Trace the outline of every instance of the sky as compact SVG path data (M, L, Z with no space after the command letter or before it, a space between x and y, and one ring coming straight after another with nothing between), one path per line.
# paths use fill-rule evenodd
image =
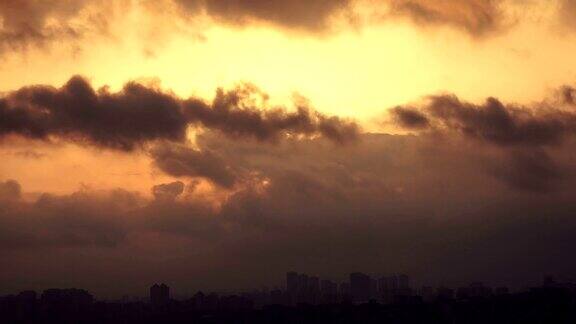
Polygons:
M127 294L143 295L153 282L167 282L178 295L202 290L245 289L278 286L287 271L307 272L339 281L355 270L373 274L408 273L418 284L459 285L475 281L518 288L539 282L544 275L576 278L576 265L570 248L576 244L576 153L576 1L570 0L107 0L5 0L0 2L0 252L2 263L0 293L55 287L84 287L99 297L113 298Z

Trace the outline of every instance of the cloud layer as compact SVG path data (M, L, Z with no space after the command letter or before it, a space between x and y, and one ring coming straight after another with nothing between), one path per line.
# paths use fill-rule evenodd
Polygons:
M452 130L472 138L502 146L548 146L558 144L567 137L573 135L576 131L576 114L571 110L556 109L545 106L531 108L505 105L496 98L488 98L484 104L477 105L462 101L453 95L429 96L427 104L420 108L398 107L392 110L392 114L397 120L400 126L408 128L435 128ZM571 99L570 92L566 92L565 99L568 103Z
M83 286L104 295L137 290L160 277L188 289L251 287L277 282L284 271L294 269L334 276L352 271L407 272L432 284L447 279L456 283L483 278L506 284L521 284L547 273L571 274L576 268L568 247L574 243L575 174L576 120L571 86L561 88L557 97L531 106L510 105L492 97L478 105L451 95L432 95L422 102L390 109L389 122L411 134L397 135L361 133L356 123L320 114L301 104L293 110L269 107L266 95L248 84L229 91L219 90L211 103L197 98L183 99L152 86L129 82L120 92L92 88L84 78L75 77L62 87L30 86L6 94L0 101L0 134L9 141L15 135L27 140L12 143L14 152L25 152L31 140L58 140L81 144L79 150L95 147L148 156L151 166L144 171L170 177L139 194L121 189L93 190L84 188L72 194L30 193L17 182L18 174L6 174L0 182L0 255L8 265L0 275L8 290L52 285ZM76 265L68 279L59 276L69 264ZM190 126L201 128L189 142L187 130ZM122 283L112 288L97 281L107 279ZM217 270L234 268L240 275L230 276ZM55 164L51 172L68 172ZM189 281L189 277L202 277L202 283Z
M437 1L419 0L314 0L274 1L192 0L164 0L151 2L146 0L132 3L114 0L71 0L59 1L7 0L0 3L0 50L26 49L35 46L66 42L77 44L111 32L116 19L127 16L113 14L114 8L121 8L121 12L150 12L152 19L168 19L172 21L184 18L182 22L198 29L191 18L207 17L216 23L234 27L258 24L263 24L284 30L313 34L325 34L334 31L333 22L338 21L351 28L357 28L366 24L364 15L366 11L371 13L368 17L378 17L377 22L406 18L418 27L445 26L459 30L476 37L493 34L501 30L507 17L504 7L514 2L503 0L441 0ZM558 7L557 21L569 26L573 25L570 13L574 3L569 0L562 0Z
M507 1L499 0L441 0L437 1L419 0L378 0L374 1L352 0L344 0L330 1L324 0L302 1L283 1L279 0L269 1L260 0L256 1L174 0L190 16L205 14L227 24L238 25L247 25L255 23L267 23L281 28L312 33L323 33L332 29L331 22L335 19L344 20L357 26L362 25L361 8L367 9L383 20L399 18L407 18L417 26L429 26L440 25L452 27L474 36L481 36L500 29L504 15L501 7Z
M459 29L475 36L481 36L496 31L502 27L503 12L501 6L506 2L501 0L469 0L465 1L453 0L440 0L436 1L420 0L390 0L393 15L409 17L416 25L445 25Z
M185 175L181 181L161 183L152 188L152 198L121 190L99 191L84 189L69 195L45 194L33 199L25 199L16 181L7 181L0 186L3 199L11 200L0 209L1 236L0 254L7 260L2 279L11 278L9 287L22 287L32 278L47 285L63 281L53 272L63 264L78 263L64 282L93 289L96 293L112 295L145 288L148 281L160 277L184 290L258 286L278 282L286 270L295 268L336 278L350 271L385 272L407 272L425 282L461 283L473 279L485 279L490 282L522 285L547 273L570 274L575 267L567 247L573 244L574 170L549 170L549 164L570 166L575 157L571 150L548 152L549 158L530 151L511 152L494 149L494 145L471 145L467 137L439 138L420 136L364 134L358 144L338 147L319 139L285 140L274 145L233 139L214 129L197 136L197 147L167 146L162 156ZM197 187L196 178L209 178L222 183L215 191L224 190L227 194L214 205L214 198ZM530 185L548 178L553 179L554 193L518 189ZM198 163L200 152L209 152L220 161L214 165ZM98 285L94 278L114 278L119 286ZM231 171L235 177L233 188L224 179ZM221 270L235 268L237 276ZM96 269L98 276L87 275ZM65 254L67 261L58 261Z
M219 20L234 24L246 24L254 22L265 22L274 24L281 27L311 31L322 31L328 27L328 21L331 16L339 12L350 10L353 2L349 0L335 0L331 1L323 0L313 0L309 1L301 0L288 1L276 0L268 1L264 0L248 1L241 1L225 0L221 1L201 0L174 0L180 5L182 9L187 10L192 15L197 14L203 10L210 16L214 17Z
M77 41L84 38L87 34L104 33L106 29L106 20L99 9L109 7L112 2L105 0L46 0L42 1L28 0L5 0L0 3L0 54L7 50L18 50L27 49L31 46L43 46L54 42L69 41ZM88 13L86 9L98 9Z
M566 143L572 143L576 134L576 113L572 110L571 87L562 87L560 101L544 102L533 107L507 105L495 98L489 98L482 104L478 105L463 101L453 95L429 96L423 104L414 106L399 106L390 110L390 121L401 128L417 132L423 136L434 138L440 134L444 136L458 136L475 143L495 148L507 156L506 163L495 167L492 173L516 188L537 192L546 192L554 189L557 183L561 181L566 170L550 156L566 149Z
M242 87L226 92L219 90L212 104L197 98L181 99L157 89L132 82L125 85L121 92L113 93L104 88L97 91L82 77L74 77L61 88L46 86L31 86L9 93L0 100L0 137L13 134L31 138L47 140L51 137L78 142L85 142L98 146L126 150L130 150L156 140L165 140L177 142L184 142L188 126L197 125L206 128L217 129L230 136L250 137L262 141L275 141L287 135L304 136L322 135L338 143L343 143L355 140L360 128L353 122L315 112L304 106L299 106L296 112L289 112L281 108L264 109L250 100L255 93L260 94L252 87Z

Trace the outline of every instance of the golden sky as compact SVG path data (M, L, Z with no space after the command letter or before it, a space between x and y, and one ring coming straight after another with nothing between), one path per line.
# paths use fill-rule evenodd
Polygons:
M218 87L229 88L241 82L253 83L269 94L274 102L287 104L296 93L309 99L315 108L323 112L356 118L366 123L390 107L416 101L427 95L448 91L475 102L492 95L508 101L524 103L539 100L559 86L573 82L576 74L572 63L576 48L573 34L557 23L557 13L549 2L518 5L506 4L503 9L509 16L501 31L478 37L461 30L441 25L416 25L405 19L374 20L366 13L356 25L344 27L336 21L335 31L319 34L291 31L264 24L239 26L216 23L207 18L194 20L187 25L168 14L147 11L140 0L120 7L112 14L108 33L83 39L63 40L37 48L32 43L27 50L4 53L0 77L0 89L6 91L32 84L62 85L74 74L84 75L97 87L108 85L117 90L129 80L156 80L162 87L182 96L196 95L210 99Z
M178 8L168 4L161 10L143 1L114 2L106 13L108 20L105 33L91 31L88 36L57 39L37 44L32 42L19 49L4 51L0 68L0 90L9 91L33 84L61 86L73 75L83 75L96 87L109 86L113 92L120 90L124 83L133 80L156 85L181 97L196 96L211 100L219 87L229 89L243 82L252 83L268 94L272 103L291 107L295 95L307 98L315 109L327 114L353 118L359 122L365 131L377 132L382 130L381 119L386 110L397 105L419 102L424 96L443 93L453 93L468 101L480 103L487 97L493 96L508 102L525 103L542 100L559 87L576 80L576 67L573 63L576 47L575 36L558 22L556 7L547 2L518 5L512 2L503 2L502 11L507 14L502 28L487 35L476 35L450 25L434 24L414 24L411 20L399 18L377 19L371 9L357 10L359 17L354 24L334 18L331 31L318 33L288 29L264 23L242 25L222 24L210 17L184 18L178 16ZM97 187L115 186L126 181L123 172L110 172L102 178L99 171L87 172L78 166L88 162L109 170L109 157L69 148L58 148L69 152L65 161L52 161L50 165L61 164L72 170L67 181L53 181L51 172L33 173L44 168L30 168L21 178L31 190L39 191L55 185L68 191L76 189L79 183L87 183ZM138 174L149 174L145 163L126 157L113 165L133 170ZM72 21L79 25L91 23L91 10L99 13L99 6L87 7ZM4 174L17 172L23 165L20 160L9 159L0 167ZM152 180L144 181L141 176L130 188L147 191Z

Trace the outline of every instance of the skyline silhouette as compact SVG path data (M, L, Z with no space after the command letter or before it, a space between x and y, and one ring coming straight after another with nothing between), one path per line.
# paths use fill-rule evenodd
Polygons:
M417 288L412 287L410 279L407 275L392 275L375 279L363 273L350 273L348 282L335 283L301 273L287 272L285 289L264 290L231 294L222 294L197 292L192 297L176 299L170 295L170 288L165 284L153 284L146 299L123 298L117 301L99 300L83 289L46 289L39 295L34 291L23 291L15 295L0 296L0 317L3 321L23 323L47 322L122 323L153 323L169 321L189 321L212 323L247 321L270 322L273 318L283 323L303 320L316 323L347 321L391 321L395 323L431 322L436 323L458 323L479 322L505 323L512 321L523 323L538 323L542 321L564 322L576 319L576 284L556 281L550 276L545 277L541 285L520 291L511 292L505 287L492 288L479 282L473 282L466 286L455 288L425 286Z
M574 322L576 267L576 67L576 0L0 0L0 291L1 301L0 322L135 322L234 322L238 323L375 322L465 323L488 322Z

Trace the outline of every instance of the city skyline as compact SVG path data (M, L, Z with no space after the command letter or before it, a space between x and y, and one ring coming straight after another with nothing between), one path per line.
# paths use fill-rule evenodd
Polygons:
M177 298L171 294L171 287L163 283L150 285L147 298L137 298L126 296L119 300L105 300L97 298L84 289L70 288L66 289L52 288L39 293L29 290L10 295L0 296L0 318L10 323L22 322L147 323L192 321L197 322L224 323L242 321L267 323L271 321L290 323L304 320L321 323L346 320L347 322L390 321L397 323L430 322L447 323L487 322L496 323L507 323L511 321L526 323L564 323L576 318L576 283L560 281L547 275L539 285L518 291L511 291L506 287L491 287L477 281L458 288L424 286L416 288L409 276L401 274L371 277L366 274L357 272L349 274L349 280L337 283L311 275L291 271L286 273L284 289L260 290L232 293L197 292L191 296Z
M451 290L455 299L459 290L472 287L486 287L489 294L495 294L499 289L508 293L519 293L541 285L563 287L571 285L572 280L568 278L559 278L548 274L538 278L534 278L530 282L518 287L511 287L494 284L478 279L459 284L449 285L442 283L433 284L422 282L408 275L400 273L373 273L351 272L336 279L301 272L287 271L284 278L271 285L258 287L254 286L240 289L233 288L221 289L202 289L185 291L176 283L158 282L143 286L141 294L123 294L112 297L94 295L88 291L79 287L73 288L48 288L44 289L31 287L21 291L13 291L4 295L26 295L33 293L39 295L37 291L50 293L54 291L69 291L82 294L89 293L95 300L108 301L146 301L151 304L163 305L170 300L186 300L192 298L198 294L223 296L253 294L257 293L272 294L276 291L281 291L289 299L283 299L281 303L294 305L301 303L320 304L338 302L343 300L310 300L308 295L302 300L298 300L298 295L302 293L319 295L313 297L320 297L328 292L337 295L341 298L345 296L345 301L357 303L366 303L372 300L384 303L392 303L393 295L406 296L418 296L423 297L427 289L432 289L435 294L444 289Z

